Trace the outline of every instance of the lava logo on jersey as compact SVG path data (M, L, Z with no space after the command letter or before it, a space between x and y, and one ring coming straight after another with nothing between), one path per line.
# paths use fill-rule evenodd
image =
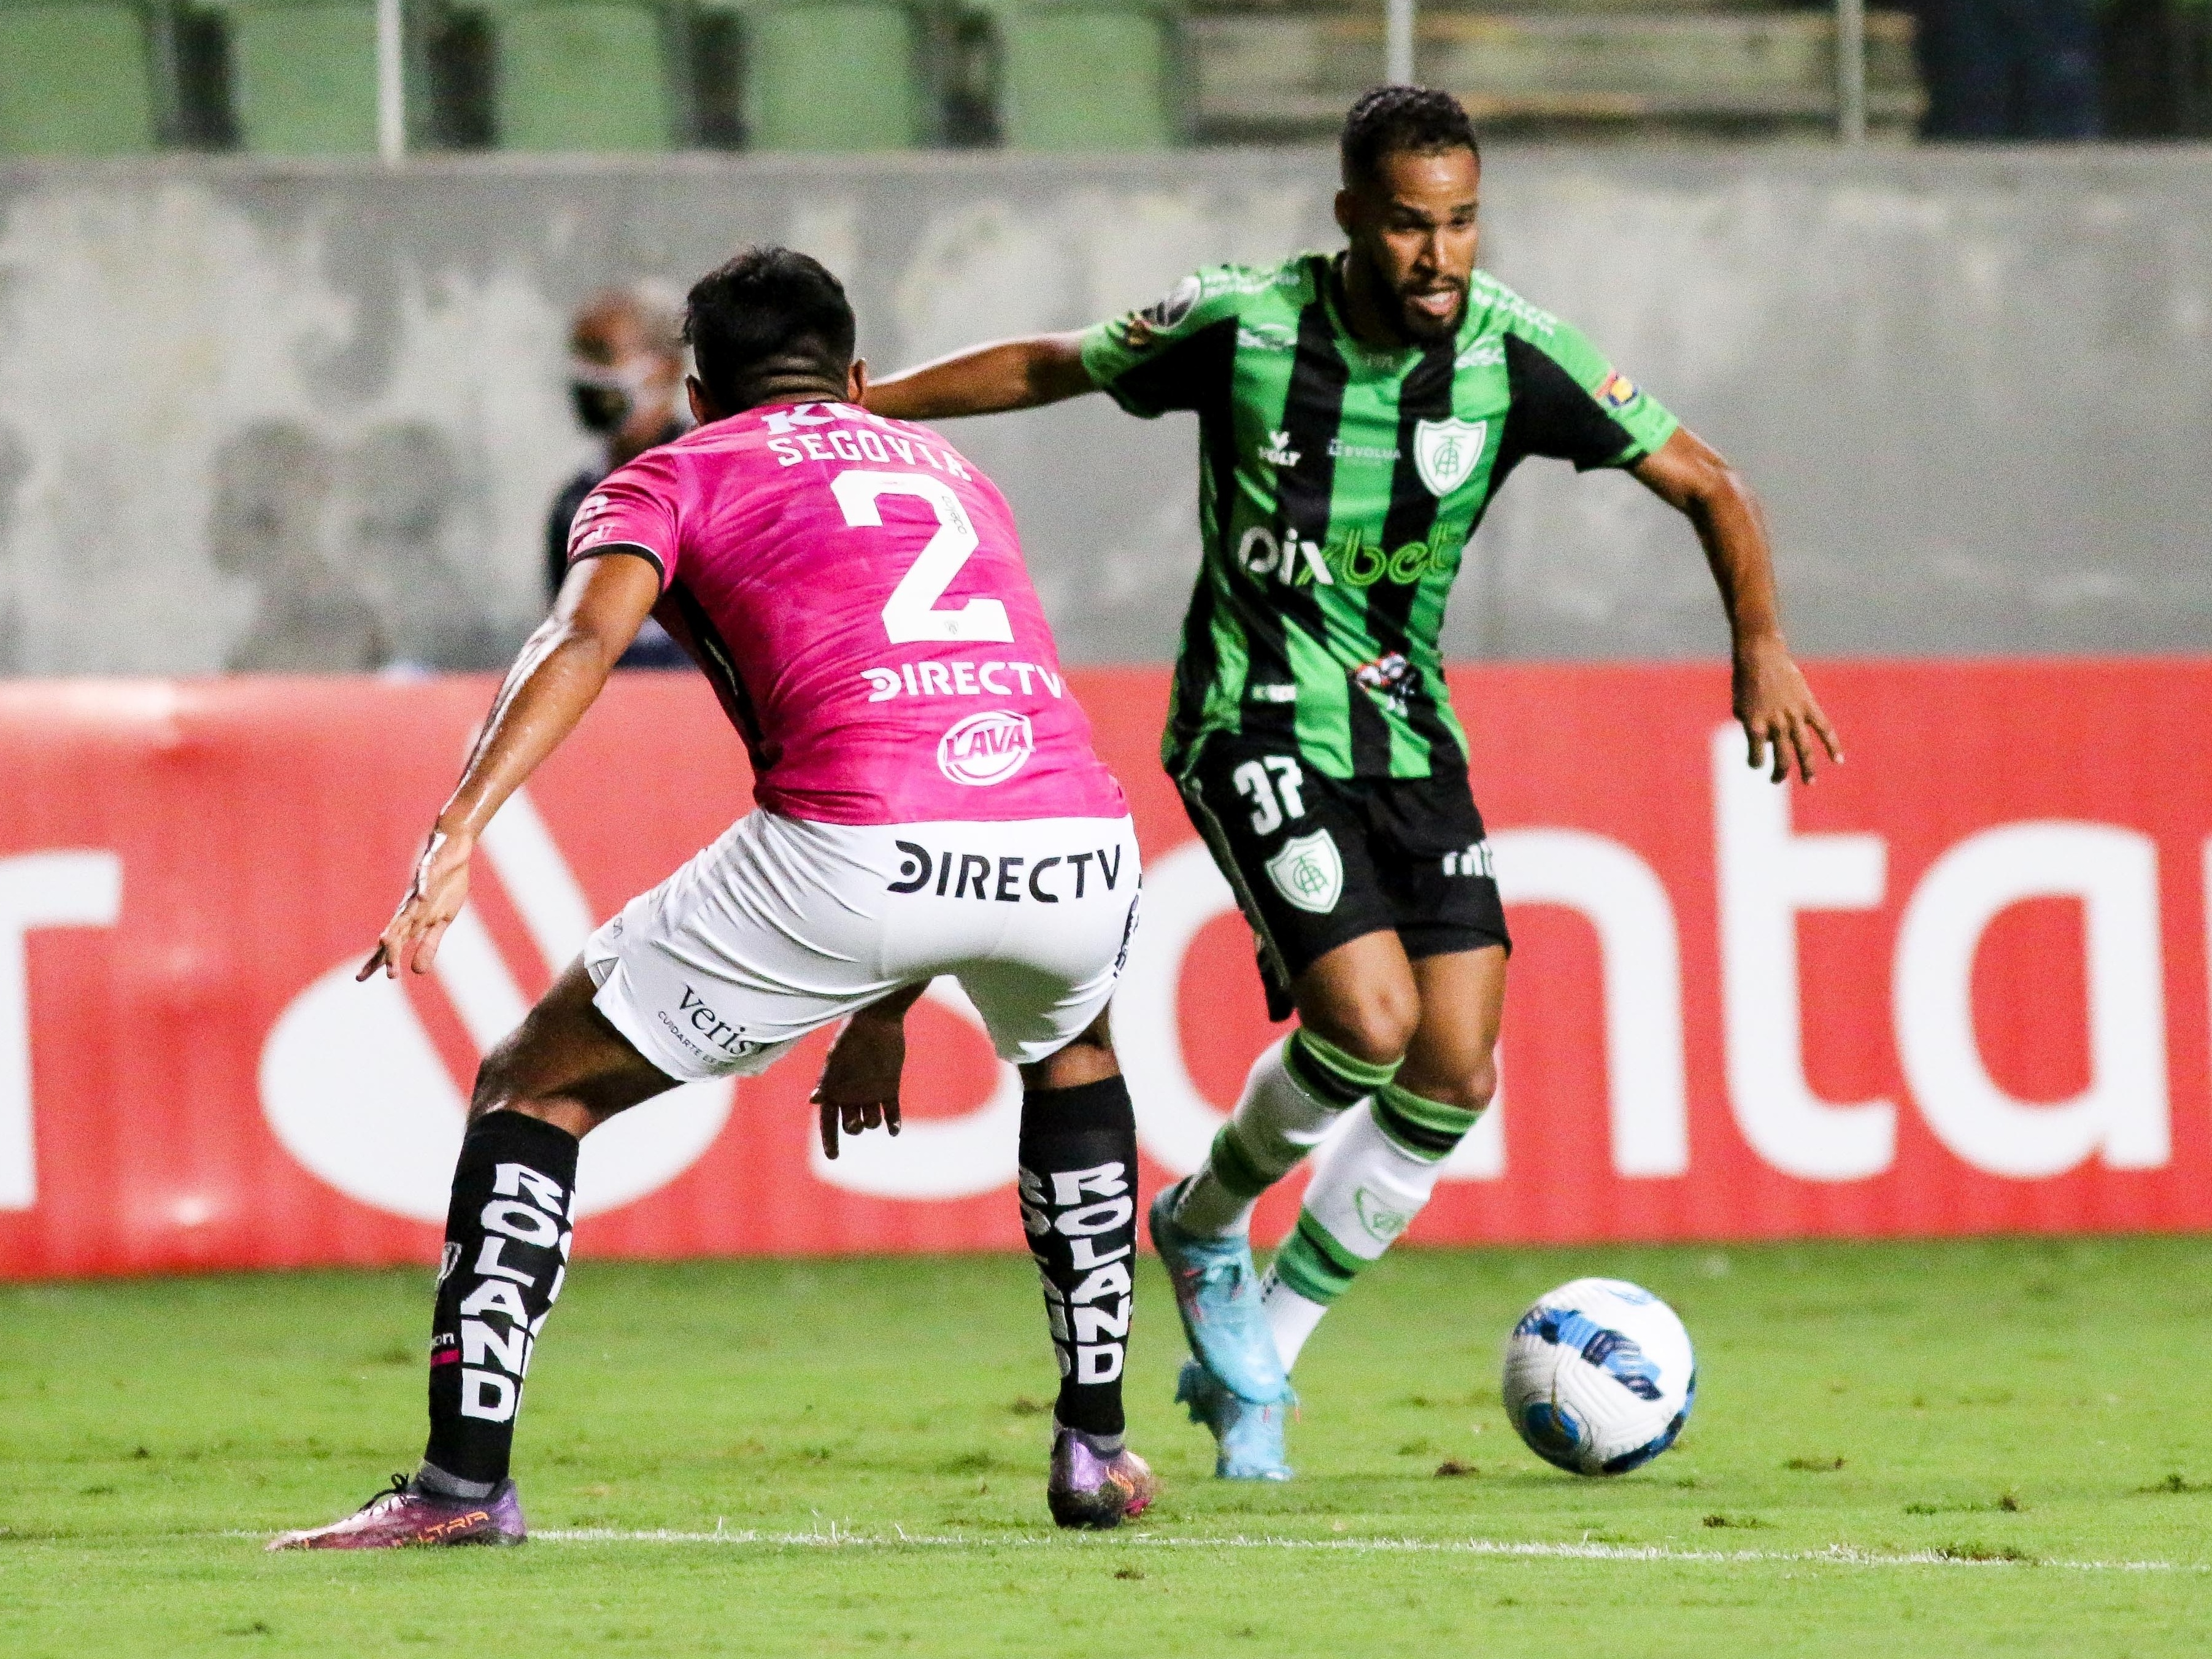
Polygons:
M1455 418L1439 421L1421 420L1415 424L1413 444L1416 469L1422 484L1438 497L1449 494L1471 475L1485 452L1488 422L1465 422Z
M1034 735L1028 717L1004 710L981 712L963 720L946 731L938 744L937 759L940 772L953 783L970 786L991 786L1005 781L1020 770L1034 750Z
M1327 829L1290 840L1264 867L1279 892L1293 906L1310 913L1325 914L1334 909L1343 889L1343 868L1340 850Z

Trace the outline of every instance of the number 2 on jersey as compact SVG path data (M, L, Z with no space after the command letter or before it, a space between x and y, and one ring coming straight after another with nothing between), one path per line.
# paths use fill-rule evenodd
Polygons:
M891 643L1012 642L1014 637L1004 603L996 598L975 595L958 609L936 609L938 601L979 546L979 539L959 499L943 480L926 475L854 470L840 473L830 485L848 527L880 528L883 524L878 501L884 495L906 495L921 499L934 511L939 527L887 600L881 615Z

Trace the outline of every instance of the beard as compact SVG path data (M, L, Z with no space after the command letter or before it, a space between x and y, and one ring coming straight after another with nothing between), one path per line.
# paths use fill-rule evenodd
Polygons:
M1361 256L1354 250L1352 257L1359 259L1364 268L1368 291L1377 298L1383 320L1407 345L1433 345L1454 338L1466 316L1468 283L1439 276L1395 284L1376 261ZM1413 303L1415 295L1449 293L1455 300L1449 316L1439 318Z
M1394 291L1396 325L1410 343L1431 345L1454 338L1466 315L1467 284L1434 278L1424 283L1399 288ZM1413 303L1413 296L1449 292L1454 302L1449 316L1439 318Z

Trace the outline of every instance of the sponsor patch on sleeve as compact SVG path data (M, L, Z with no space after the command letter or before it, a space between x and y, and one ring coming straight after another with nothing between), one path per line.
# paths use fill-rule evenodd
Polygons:
M1624 410L1634 404L1642 395L1640 388L1626 376L1616 370L1609 373L1598 392L1598 400L1610 410Z

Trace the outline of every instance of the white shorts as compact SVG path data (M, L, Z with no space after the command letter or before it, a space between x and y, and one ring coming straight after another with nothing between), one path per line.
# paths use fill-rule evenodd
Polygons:
M762 1072L796 1041L913 982L953 974L978 1009L1001 1058L1028 1064L1049 1056L1085 1029L1109 1003L1135 924L1140 866L1131 820L1086 818L853 826L800 820L757 809L658 887L635 899L591 937L583 954L600 1012L656 1067L682 1081Z

